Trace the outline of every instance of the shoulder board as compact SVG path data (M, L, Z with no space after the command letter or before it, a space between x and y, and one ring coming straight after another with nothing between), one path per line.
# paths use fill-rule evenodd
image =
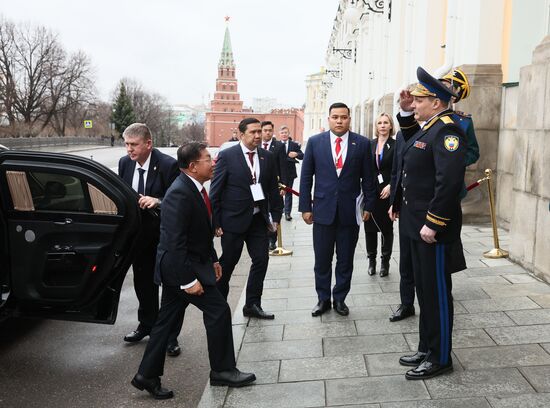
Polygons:
M469 114L468 114L462 111L455 111L456 114L462 117L466 117L469 118L473 115Z
M452 124L455 122L448 116L443 116L439 118L441 119L440 120L445 124Z

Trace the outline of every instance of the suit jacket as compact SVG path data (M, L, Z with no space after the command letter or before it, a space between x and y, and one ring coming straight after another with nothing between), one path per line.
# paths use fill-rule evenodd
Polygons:
M467 147L466 137L461 127L451 119L452 111L447 110L440 113L421 128L412 117L398 117L404 137L410 136L402 148L402 171L397 174L394 201L395 211L400 211L400 222L404 233L412 239L420 240L420 230L424 224L437 232L436 238L439 243L451 242L459 239L462 222L460 195L464 180L464 166Z
M394 156L392 164L391 178L390 197L390 206L395 204L395 195L397 187L397 175L401 173L402 169L402 151L406 141L401 131L398 131L396 135L394 150ZM395 209L397 209L399 205L395 205Z
M193 182L186 174L181 173L167 191L162 204L162 216L160 228L160 238L157 253L154 279L156 284L178 287L190 283L197 278L203 285L215 286L216 282L213 265L218 259L213 244L213 231L208 211L202 196Z
M150 163L145 188L145 195L155 197L162 200L166 192L179 173L180 173L175 159L165 154L155 148L152 149ZM124 156L119 161L118 170L119 176L131 187L136 165L136 161L131 160L129 156Z
M285 180L285 184L291 184L289 183L297 177L296 164L299 163L298 160L303 160L305 154L302 152L300 144L296 142L289 139L287 142L288 144L288 150L285 155L287 168L287 179ZM295 158L288 157L288 153L295 152L299 155ZM282 142L283 146L284 148L284 143Z
M270 213L274 222L279 222L282 214L282 202L279 192L277 178L277 171L275 158L272 153L261 148L257 148L260 167L260 176L258 181L261 185L265 199L255 203L250 188L252 181L252 176L241 147L240 143L221 152L218 157L215 168L210 190L210 197L213 213L213 227L236 233L244 233L252 223L254 207L258 206L267 226L271 222Z
M356 225L356 199L362 190L364 194L365 211L373 211L375 207L376 193L372 168L370 141L365 137L349 131L346 159L338 178L331 150L330 133L328 131L309 138L302 165L300 185L299 212L313 212L313 220L320 224L329 225L334 222L337 210L339 222L344 225ZM313 204L311 190L314 185ZM313 185L313 176L316 180Z
M150 163L145 186L145 195L158 198L162 201L166 192L174 180L180 172L176 160L154 148L151 153ZM160 221L157 217L148 216L142 218L142 239L146 240L150 239L154 244L158 240ZM119 160L118 169L119 176L131 187L136 165L135 161L131 160L129 156L124 156Z
M395 145L396 141L391 137L389 137L385 144L383 149L382 160L380 164L380 169L378 169L376 162L376 151L378 142L377 137L371 141L371 158L373 167L373 171L375 179L375 184L377 188L378 193L391 182L392 171L393 161L394 161ZM383 183L378 183L378 174L381 174L383 178Z
M285 153L284 144L278 141L273 137L271 143L269 147L269 151L273 153L276 163L277 175L282 183L289 178L287 174L288 170L286 163L286 157ZM263 140L262 142L262 148L263 146Z

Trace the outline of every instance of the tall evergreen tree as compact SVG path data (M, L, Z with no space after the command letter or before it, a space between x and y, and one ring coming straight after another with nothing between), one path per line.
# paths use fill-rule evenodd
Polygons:
M115 130L121 135L128 126L136 121L135 113L130 98L127 93L126 87L123 81L121 81L120 86L119 93L113 105L112 116L112 121L115 126Z

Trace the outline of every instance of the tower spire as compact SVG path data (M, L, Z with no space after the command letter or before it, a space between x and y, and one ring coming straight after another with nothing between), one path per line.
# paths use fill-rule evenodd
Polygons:
M227 24L226 28L223 45L219 62L218 67L223 68L235 68L231 43L229 28ZM226 17L226 23L228 24L228 17Z

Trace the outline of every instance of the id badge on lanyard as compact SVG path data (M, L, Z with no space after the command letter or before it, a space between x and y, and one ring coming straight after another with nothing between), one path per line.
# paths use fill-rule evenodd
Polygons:
M250 168L253 182L250 186L250 189L254 202L260 201L265 199L265 197L262 189L261 184L257 183L257 179L255 169L255 161L253 165L252 166L247 162L248 167Z

